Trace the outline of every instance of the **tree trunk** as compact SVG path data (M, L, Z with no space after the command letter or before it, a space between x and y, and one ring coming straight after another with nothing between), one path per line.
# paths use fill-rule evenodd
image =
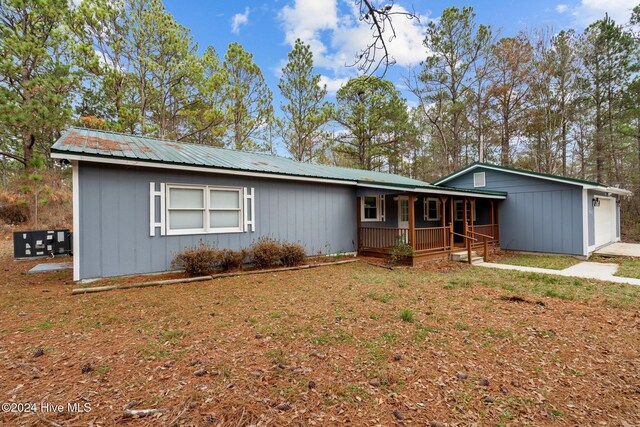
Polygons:
M566 121L563 116L562 121L561 135L562 147L562 175L567 177L567 125Z
M637 149L638 165L636 169L636 181L639 187L640 187L640 117L636 118L637 132L636 138L637 144Z
M509 153L510 145L510 137L509 118L506 114L503 119L504 120L503 127L503 132L501 144L501 162L502 166L510 166L510 157Z
M23 156L25 161L24 165L26 170L31 170L32 168L31 161L33 157L33 151L35 143L35 136L32 131L23 131Z

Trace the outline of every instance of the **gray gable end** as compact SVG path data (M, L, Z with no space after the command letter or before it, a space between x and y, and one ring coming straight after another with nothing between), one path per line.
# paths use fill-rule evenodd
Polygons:
M578 185L502 171L479 166L463 173L446 182L446 186L474 189L474 173L485 172L485 190L503 191L508 194L507 199L499 203L500 233L500 247L507 250L556 253L575 255L584 255L583 234L583 189Z

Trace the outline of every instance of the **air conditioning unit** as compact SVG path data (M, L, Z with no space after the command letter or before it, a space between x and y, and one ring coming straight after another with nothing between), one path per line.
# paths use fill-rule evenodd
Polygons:
M13 233L14 249L14 258L18 259L65 255L72 255L72 233L67 229L61 229L59 230L40 230L18 231Z

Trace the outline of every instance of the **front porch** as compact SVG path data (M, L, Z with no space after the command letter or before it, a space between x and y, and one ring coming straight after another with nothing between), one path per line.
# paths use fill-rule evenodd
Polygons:
M499 246L499 221L497 200L487 197L434 194L402 194L368 195L357 197L358 211L358 253L365 256L388 257L398 245L407 244L413 249L413 256L406 262L412 265L431 258L445 257L454 252L466 251L468 262L472 260L471 251L480 251L485 261L488 260L490 248Z

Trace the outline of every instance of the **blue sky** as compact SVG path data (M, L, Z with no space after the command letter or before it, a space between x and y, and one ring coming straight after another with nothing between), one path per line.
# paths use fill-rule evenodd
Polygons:
M180 23L191 29L201 52L210 44L223 56L228 44L234 41L241 43L261 68L269 85L274 92L274 103L277 111L280 104L277 87L279 72L295 39L299 37L312 46L317 72L323 76L331 95L350 77L356 74L356 70L345 66L368 39L369 30L358 23L354 10L354 0L285 0L263 1L187 0L165 0L166 7ZM401 87L402 78L418 67L427 54L422 42L424 35L423 27L429 20L438 18L445 7L473 5L479 22L501 29L501 34L508 36L528 28L551 27L555 30L572 27L580 31L589 23L604 16L605 11L619 23L627 23L631 8L637 3L632 0L539 0L535 1L491 0L473 2L422 0L397 0L394 7L414 10L421 18L420 22L397 19L395 24L398 37L390 46L397 63L385 76Z

